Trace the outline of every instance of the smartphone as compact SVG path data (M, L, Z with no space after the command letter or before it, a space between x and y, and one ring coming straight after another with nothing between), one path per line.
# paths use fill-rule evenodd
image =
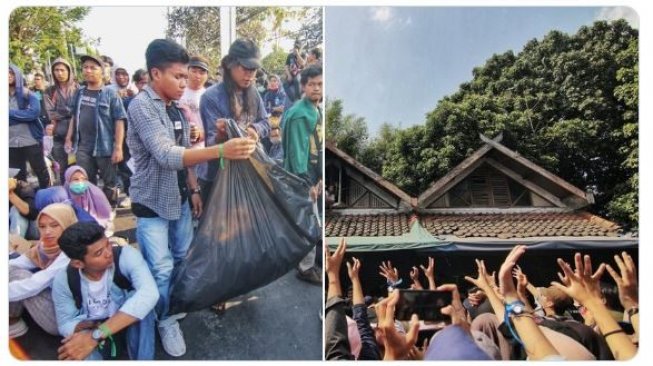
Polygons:
M395 309L395 318L398 320L410 320L412 314L417 314L420 320L427 321L444 321L450 317L441 313L441 309L451 304L452 299L452 295L450 291L416 290L399 290L400 297Z

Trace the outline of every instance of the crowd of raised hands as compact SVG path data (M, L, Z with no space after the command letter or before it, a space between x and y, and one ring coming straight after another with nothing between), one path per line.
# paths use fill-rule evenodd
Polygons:
M558 279L543 287L537 287L529 282L526 271L517 264L527 250L526 245L517 245L509 252L497 273L488 270L484 261L476 259L477 274L464 277L470 288L464 301L456 284L436 284L434 259L429 256L427 265L413 266L409 273L410 283L404 283L398 271L389 260L381 263L378 273L388 281L388 296L375 300L364 296L359 272L364 263L354 257L345 265L352 288L351 298L344 298L340 278L340 274L346 251L346 243L343 238L333 253L325 246L325 267L328 283L325 319L325 351L327 360L611 360L629 360L637 353L639 334L638 291L636 266L631 256L625 252L614 256L615 266L602 262L594 271L590 255L574 254L574 263L568 263L558 257ZM408 322L396 320L396 309L402 295L400 289L451 292L451 303L440 310L449 320L443 323L424 322L414 313ZM618 290L618 299L623 309L623 313L608 305L600 280L606 273L612 278ZM420 268L429 283L426 289L420 281Z

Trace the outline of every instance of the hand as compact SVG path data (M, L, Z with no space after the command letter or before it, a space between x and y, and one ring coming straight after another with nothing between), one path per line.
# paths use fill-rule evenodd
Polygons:
M394 290L389 297L379 302L375 307L376 312L378 319L378 328L382 331L385 348L385 360L398 360L404 358L416 343L418 337L419 327L419 320L416 314L412 315L409 329L405 336L399 334L394 325L395 321L394 315L396 305L399 299L399 290Z
M435 268L434 259L433 257L429 257L428 261L428 265L429 266L425 267L421 264L420 267L424 273L428 280L429 284L429 289L434 290L436 286L434 271Z
M8 186L9 190L9 193L14 192L17 187L17 180L13 178L9 178Z
M335 252L331 254L327 245L325 243L325 248L324 252L325 258L324 262L325 264L325 270L330 279L333 276L337 277L339 275L340 269L346 250L346 242L344 238L341 238L339 245Z
M361 266L360 262L357 258L353 257L352 258L352 263L348 262L346 263L348 274L353 283L354 280L359 278L359 271Z
M114 149L111 159L112 164L117 164L124 160L122 148L121 146L116 146Z
M197 125L193 124L191 124L190 127L190 139L192 143L196 143L200 138L200 131Z
M524 297L526 296L527 288L528 284L529 284L527 276L524 274L519 265L516 265L514 269L513 270L513 276L517 281L517 290L520 295Z
M216 129L219 134L226 134L226 124L227 120L223 118L218 118L215 123Z
M85 321L80 321L75 327L74 331L75 333L80 332L84 330L91 330L95 328L96 326L96 322L91 320L83 320Z
M412 360L419 361L424 360L425 353L428 348L429 343L429 339L428 338L423 341L422 347L413 346L406 356L406 360Z
M319 197L320 193L321 190L319 189L320 185L319 183L318 185L312 186L309 191L309 196L312 201L312 202L316 202L318 197Z
M516 245L509 253L500 268L499 273L499 285L501 294L504 296L506 303L514 301L519 299L515 286L512 279L512 271L518 260L526 251L526 245Z
M95 340L92 339L90 332L86 331L82 332L74 333L62 340L63 345L58 350L58 360L83 360L91 354L98 344Z
M483 260L474 259L477 265L478 273L477 278L473 278L469 276L465 276L464 279L487 293L489 291L493 291L491 285L488 281L489 276L487 275L487 271ZM493 278L494 272L492 276Z
M581 253L576 253L574 257L576 268L583 268L583 272L581 275L589 291L591 291L594 296L598 298L602 298L603 296L600 286L600 279L604 273L606 268L606 263L601 263L598 269L593 274L592 269L592 265L590 256L586 255L582 257L583 263L581 261Z
M450 291L452 294L452 303L449 305L441 309L442 314L450 316L452 325L462 326L464 329L469 330L469 323L467 322L465 310L462 303L459 291L456 284L445 284L440 286L435 290L440 291Z
M390 261L386 261L388 262L381 262L383 263L379 266L380 270L379 274L387 279L387 281L391 282L392 283L396 283L399 279L398 273L397 269L392 267L392 265Z
M622 259L617 255L614 256L615 261L620 270L620 275L609 265L606 266L608 271L617 284L619 292L619 298L621 303L626 310L638 305L638 289L636 267L632 257L625 252L622 252Z
M252 127L248 127L246 131L249 138L256 142L258 142L259 138L259 136L255 129Z
M422 290L423 288L419 280L419 271L417 267L413 266L409 274L412 281L411 288L411 289Z
M576 270L572 270L571 266L558 257L557 261L562 270L564 275L558 273L561 282L551 282L551 284L562 291L569 296L576 300L582 305L586 307L593 300L602 304L601 296L599 296L592 290L592 284L587 284L584 266L582 261L576 259ZM575 258L579 258L579 253Z
M194 193L196 194L191 194L191 200L193 217L197 219L200 218L203 212L203 203L200 194Z
M246 138L233 138L223 143L223 147L224 157L231 160L240 160L247 159L254 151L256 147L256 143L250 139Z

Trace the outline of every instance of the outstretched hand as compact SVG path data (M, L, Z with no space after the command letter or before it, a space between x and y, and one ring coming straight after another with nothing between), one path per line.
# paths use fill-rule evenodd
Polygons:
M352 258L352 262L347 262L346 264L348 272L348 275L352 281L359 279L359 271L361 266L360 262L357 258L353 257Z
M469 324L466 319L465 310L462 303L459 291L456 284L445 284L440 286L435 290L440 291L450 291L452 294L452 300L451 304L441 309L442 314L450 316L452 325L457 325L462 326L469 331Z
M489 276L483 260L475 259L477 267L477 277L475 278L468 276L464 276L465 280L471 283L477 287L481 289L487 293L488 291L492 291L491 285L488 280ZM493 278L494 276L494 272L491 276Z
M419 279L419 271L417 267L413 266L409 274L412 281L412 283L411 288L414 289L419 290L423 289L423 287L420 282Z
M346 242L344 238L341 238L339 244L338 248L331 254L327 244L325 244L325 248L324 252L325 258L324 262L327 275L335 275L336 277L339 275L340 269L346 250Z
M499 279L499 285L500 291L506 302L514 301L519 299L519 297L512 279L512 271L520 257L526 252L526 245L516 245L510 252L504 261L500 268L498 277Z
M394 267L393 268L390 261L386 261L388 262L382 262L382 263L379 267L380 270L379 274L387 279L388 282L395 283L399 280L398 270Z
M400 334L395 327L395 309L396 305L399 300L399 290L394 290L389 297L379 302L375 307L376 312L378 319L378 327L382 332L385 349L384 360L397 360L404 359L415 344L418 338L419 326L419 320L416 314L412 315L409 329L405 336Z
M638 288L636 267L632 257L623 251L621 259L618 255L613 256L621 273L617 273L609 264L606 267L608 271L617 284L619 293L619 298L622 305L625 309L629 309L638 305Z
M435 275L435 262L433 257L429 257L428 261L428 265L429 266L425 267L421 264L420 267L424 273L428 280L429 284L429 289L433 290L436 288Z
M558 273L558 277L560 278L560 282L554 281L551 284L579 302L582 305L587 305L588 301L596 300L600 301L601 297L594 290L594 286L591 273L591 269L587 270L583 262L579 253L576 253L575 258L575 270L566 262L560 258L557 259L558 264L562 270L563 274Z

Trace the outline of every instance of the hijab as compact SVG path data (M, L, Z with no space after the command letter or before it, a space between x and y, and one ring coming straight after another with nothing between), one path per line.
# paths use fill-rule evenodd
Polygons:
M88 174L81 166L75 165L68 168L65 173L65 184L64 186L68 194L68 196L73 202L75 204L83 209L91 215L101 226L106 227L110 219L112 210L108 200L102 190L93 184L87 181L88 189L80 195L72 193L70 189L70 180L73 174L78 171L81 171L88 180Z
M71 206L63 203L55 203L44 208L37 217L36 221L39 222L41 216L46 215L57 222L65 229L78 221ZM61 250L58 245L48 248L47 249L41 241L33 247L25 254L35 265L41 269L44 269L54 262L61 252Z

